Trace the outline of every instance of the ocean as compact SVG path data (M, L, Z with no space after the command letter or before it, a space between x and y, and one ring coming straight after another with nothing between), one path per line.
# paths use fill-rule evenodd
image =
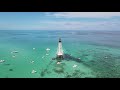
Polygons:
M120 31L112 30L60 30L0 30L0 78L119 78L120 76ZM56 60L52 59L56 57L56 55L58 44L59 37L61 37L64 54L65 59L61 61L59 65ZM47 52L46 50L47 48L51 49Z

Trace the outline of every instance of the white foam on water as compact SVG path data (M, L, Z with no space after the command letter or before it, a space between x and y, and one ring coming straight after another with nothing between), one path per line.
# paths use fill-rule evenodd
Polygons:
M59 62L57 62L57 64L62 64Z
M15 55L11 56L14 58L15 58Z
M45 54L48 55L50 54Z
M44 56L41 57L44 58Z

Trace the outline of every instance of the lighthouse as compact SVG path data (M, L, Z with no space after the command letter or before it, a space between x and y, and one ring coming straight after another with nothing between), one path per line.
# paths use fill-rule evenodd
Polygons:
M64 53L63 55L62 43L61 38L59 38L58 46L57 51L57 57L56 55L57 60L61 60L65 57L63 57Z

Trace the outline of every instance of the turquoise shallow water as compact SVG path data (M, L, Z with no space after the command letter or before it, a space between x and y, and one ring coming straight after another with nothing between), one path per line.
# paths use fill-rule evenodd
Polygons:
M44 30L40 31L34 30L1 30L0 33L0 60L5 60L4 62L0 62L0 78L115 78L119 78L120 76L120 31L83 31L85 30L79 31L74 31L76 30L70 31L57 30L52 31L48 30L48 31ZM52 60L56 55L58 40L60 36L62 39L63 48L65 55L65 59L60 63L62 64L57 64L57 60ZM46 48L50 48L49 52L46 51ZM16 53L12 53L12 51L19 51Z

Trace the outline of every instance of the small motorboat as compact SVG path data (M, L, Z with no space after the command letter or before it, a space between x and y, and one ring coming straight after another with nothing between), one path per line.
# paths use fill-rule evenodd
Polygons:
M5 60L0 60L0 63L5 62Z
M13 51L10 53L18 53L18 51Z
M32 70L31 74L32 72L32 74L38 72L34 70Z
M49 51L51 49L47 48L46 50Z

